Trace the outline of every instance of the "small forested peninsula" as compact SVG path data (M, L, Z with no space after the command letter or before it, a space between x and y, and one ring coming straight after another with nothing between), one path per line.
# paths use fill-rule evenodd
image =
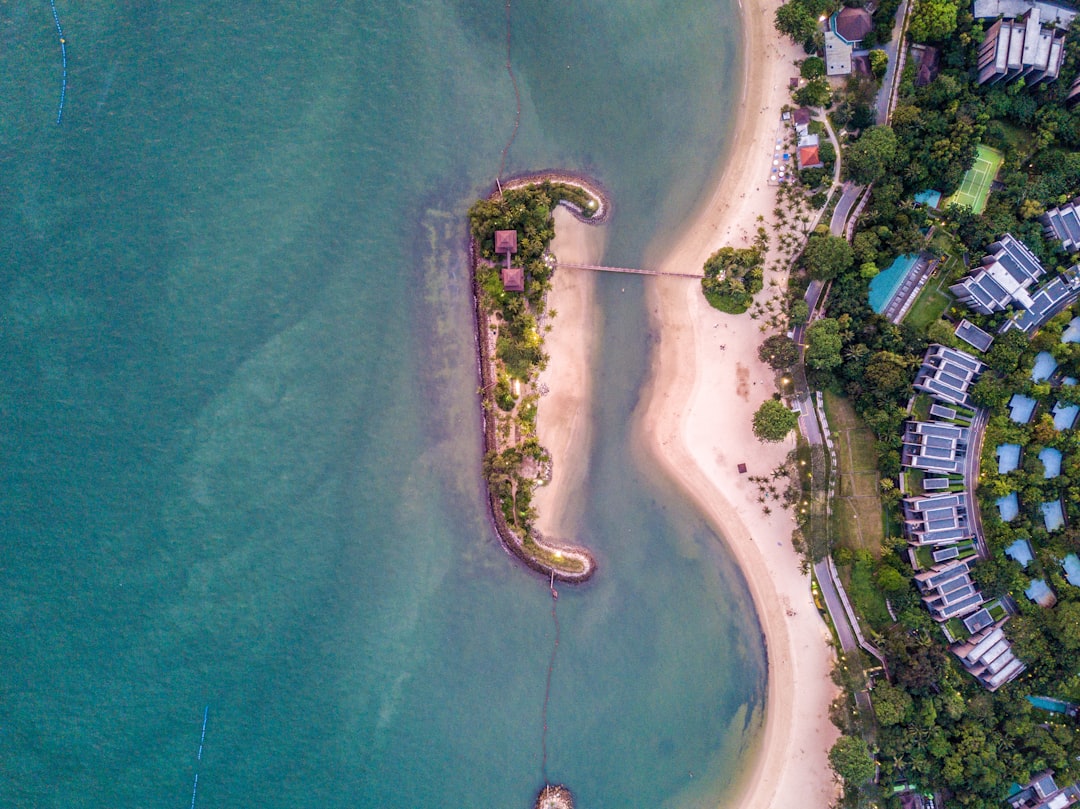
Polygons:
M546 365L542 332L551 328L546 300L556 262L548 250L554 234L553 207L563 203L579 220L597 223L607 218L608 204L597 186L581 178L540 174L501 184L488 198L477 201L469 210L473 282L484 429L484 472L493 521L503 545L532 569L565 582L585 581L595 572L595 559L586 549L546 540L535 527L534 491L552 479L551 455L539 442L536 431L537 408L540 395L536 376Z

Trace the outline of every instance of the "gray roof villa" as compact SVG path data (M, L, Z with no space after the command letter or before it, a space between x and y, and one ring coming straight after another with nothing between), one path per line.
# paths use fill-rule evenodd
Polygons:
M1053 24L1062 29L1066 29L1078 13L1075 9L1043 0L974 0L972 7L973 16L977 19L994 19L999 17L1012 18L1020 17L1033 8L1038 8L1042 25L1048 25Z
M969 521L967 495L961 491L939 494L905 498L902 503L904 526L910 542L915 545L950 545L973 536Z
M905 427L901 460L903 466L914 469L945 473L962 473L969 440L969 429L948 423L909 421Z
M1080 291L1080 267L1074 266L1057 277L1044 284L1032 292L1030 306L1006 321L999 331L1003 333L1012 328L1018 328L1022 331L1029 334L1035 331L1045 322L1072 302Z
M934 344L928 349L914 382L914 388L928 393L935 398L950 404L963 405L968 404L968 390L978 375L985 367L983 363L966 352L938 344Z
M914 575L924 602L935 621L942 622L974 612L985 602L969 575L967 562L955 561Z
M1016 304L1023 308L1030 308L1032 300L1028 290L1045 272L1040 262L1026 246L1010 234L1006 234L989 246L989 253L982 261L982 266L970 275L950 287L950 291L973 310L986 314L1002 311L1011 304Z
M1011 647L1000 626L992 626L973 635L966 641L953 647L952 651L959 658L965 669L990 691L995 691L1002 685L1017 677L1026 667L1012 652Z
M994 341L993 336L971 323L966 319L962 319L954 331L955 336L980 352L986 352Z
M1065 56L1065 31L1054 27L1042 28L1042 11L1035 5L1015 19L998 19L989 26L979 51L978 64L978 84L992 84L1001 81L1010 82L1023 77L1029 86L1044 81L1054 81L1059 75Z
M1023 788L1009 795L1006 801L1010 809L1063 809L1074 805L1080 801L1080 790L1075 784L1059 789L1053 777L1053 771L1047 770L1037 775Z
M1060 240L1065 251L1069 253L1080 251L1080 211L1077 207L1077 199L1066 204L1047 211L1040 219L1044 227L1044 231L1048 238Z

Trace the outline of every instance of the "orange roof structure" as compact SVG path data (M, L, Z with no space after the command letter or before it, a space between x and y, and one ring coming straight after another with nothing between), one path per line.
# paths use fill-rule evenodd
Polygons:
M820 157L818 145L801 146L798 151L798 165L800 169L815 168L823 167L824 165Z

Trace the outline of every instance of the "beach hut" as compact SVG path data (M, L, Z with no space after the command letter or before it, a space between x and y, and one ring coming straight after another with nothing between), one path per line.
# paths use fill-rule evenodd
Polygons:
M495 253L508 255L517 253L517 235L516 230L499 230L495 232Z
M508 292L524 292L524 270L520 267L504 267L501 274L504 290Z

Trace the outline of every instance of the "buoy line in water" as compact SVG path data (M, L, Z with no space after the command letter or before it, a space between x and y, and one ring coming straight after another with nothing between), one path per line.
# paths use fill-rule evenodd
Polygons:
M511 62L511 0L506 0L506 69L510 76L514 91L516 104L515 118L512 132L502 151L497 178L497 183L501 180L509 150L516 137L520 125L521 109L520 93Z
M204 709L204 715L199 746L197 756L197 761L201 762L205 740L208 717L208 704ZM199 774L197 770L195 771L191 803L191 809L194 809L196 801L197 787Z
M54 20L58 35L62 59L62 85L56 122L58 126L61 122L66 96L67 70L66 47L66 42L59 17L54 0L50 0L50 4Z
M552 600L551 613L555 630L554 641L549 661L542 711L542 777L545 783L548 783L547 772L547 746L546 742L548 730L548 723L547 718L553 672L560 639L560 626L557 614L557 602L558 594L554 587L554 576L551 585Z

